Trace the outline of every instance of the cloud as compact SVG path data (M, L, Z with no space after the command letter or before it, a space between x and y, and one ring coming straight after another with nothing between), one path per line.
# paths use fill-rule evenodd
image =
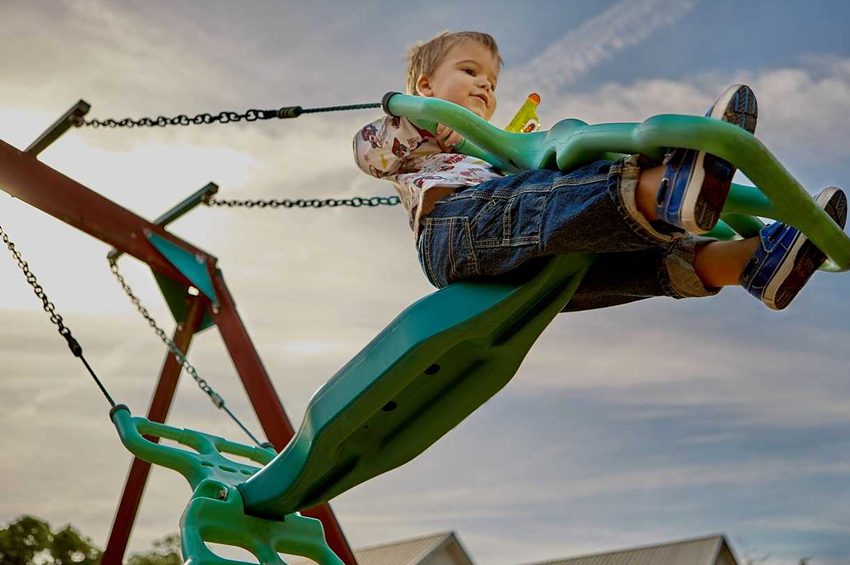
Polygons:
M699 4L700 0L623 0L618 2L550 44L545 50L517 71L507 71L503 84L509 85L532 84L545 97L561 93L565 87L598 65L613 58L622 51L645 41L663 27L671 25L689 13ZM510 95L516 96L515 86L508 86Z
M846 535L850 534L850 525L845 524L830 520L826 520L809 517L801 517L787 516L783 517L767 518L755 521L754 525L761 526L777 530L785 530L795 532L800 532L804 531L815 532L832 531Z
M701 73L677 79L642 79L629 84L610 82L589 93L560 93L545 100L540 108L541 119L549 126L560 118L575 117L589 123L639 122L657 114L679 114L702 115L720 93L730 84L741 82L752 86L759 100L759 124L756 134L786 167L811 174L817 168L828 168L833 171L846 171L844 157L850 138L850 59L836 56L808 56L788 66L758 72L733 69L723 73ZM810 192L817 192L821 187L810 187Z
M28 3L4 7L3 43L16 45L17 49L4 51L0 58L0 66L16 80L5 82L4 100L16 99L22 107L52 107L64 96L69 104L82 97L96 106L102 104L120 112L136 107L148 109L171 106L178 94L190 94L199 106L203 106L233 88L233 82L226 80L230 70L216 62L213 51L206 47L216 44L217 38L198 25L184 25L178 33L154 19L161 13L155 6L146 4L143 10L137 11L130 6L120 6L98 0L77 0L54 4ZM49 75L42 65L31 64L38 59L50 61ZM37 32L32 32L34 20L40 22ZM49 80L52 88L43 88L43 84ZM29 57L21 57L20 52L29 52ZM73 41L73 48L68 48L67 41Z
M410 464L369 482L333 502L350 538L356 546L435 530L458 529L479 563L520 563L723 530L752 532L745 511L775 503L761 512L765 532L797 524L816 534L847 522L847 504L824 504L824 482L847 478L846 462L836 457L848 416L842 286L816 276L791 313L768 312L738 290L708 301L663 300L557 318L535 346L517 377L504 391ZM122 117L254 107L255 101L284 100L308 104L367 88L343 72L373 64L358 51L339 55L346 27L361 29L346 18L319 33L302 10L288 18L255 15L250 24L233 26L238 9L214 2L200 14L165 2L118 8L106 2L61 3L59 19L38 3L12 3L4 8L3 42L19 46L0 55L3 77L2 139L25 145L81 95L94 104L93 117ZM171 229L217 256L242 318L296 426L313 392L409 304L432 290L420 273L404 215L399 209L246 210L200 208L180 220ZM699 3L667 0L620 1L553 44L501 84L543 84L541 115L548 124L567 116L590 122L639 121L658 113L701 114L728 82L749 81L761 99L762 118L758 134L814 191L827 167L848 173L843 148L850 146L850 58L809 56L767 71L732 69L671 79L612 82L578 95L562 91L590 71L681 20ZM361 174L352 167L350 135L379 112L328 114L245 125L120 130L74 130L43 154L43 161L152 220L210 180L221 185L218 198L324 198L393 193L392 186ZM107 536L130 458L106 418L107 406L81 366L70 355L12 260L0 258L0 474L13 488L0 500L0 521L25 511L72 522L101 543ZM103 244L0 194L0 217L116 398L130 402L135 414L144 413L166 351L106 270ZM182 477L155 470L140 514L132 548L147 549L151 540L175 529L189 494ZM215 328L195 337L189 359L254 433L260 428ZM245 442L241 434L183 375L169 422ZM174 322L144 264L122 259L122 272L168 335ZM378 76L389 76L399 57L370 46ZM770 522L769 513L794 512L795 520ZM271 39L255 26L260 18L276 35ZM73 478L75 497L67 496L68 478Z

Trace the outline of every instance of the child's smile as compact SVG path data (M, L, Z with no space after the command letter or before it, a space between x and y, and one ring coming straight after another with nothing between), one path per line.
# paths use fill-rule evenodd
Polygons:
M439 98L462 106L488 121L496 110L495 89L499 71L499 60L485 45L469 40L454 46L430 76L422 75L417 82L417 90L420 95Z

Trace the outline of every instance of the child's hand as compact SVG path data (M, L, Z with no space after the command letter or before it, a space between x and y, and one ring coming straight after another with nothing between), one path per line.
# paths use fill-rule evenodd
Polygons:
M446 152L451 152L454 146L462 142L464 138L460 134L449 128L439 123L435 132L435 139L442 150Z

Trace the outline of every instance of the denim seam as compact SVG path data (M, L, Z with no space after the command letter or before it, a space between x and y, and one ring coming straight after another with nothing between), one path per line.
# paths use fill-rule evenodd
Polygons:
M673 242L666 246L665 247L665 252L658 261L657 269L658 275L658 280L663 292L666 296L678 299L685 298L677 292L676 292L670 280L669 272L667 268L667 258L677 243Z
M435 204L443 204L463 200L478 199L490 197L481 191L473 190L469 190L458 193L453 193L438 200Z
M510 199L505 207L502 216L502 241L505 245L509 245L510 239L511 215L511 206L512 202Z
M467 240L467 244L470 263L473 275L477 275L481 273L478 266L477 256L473 244L471 229L468 221L464 221L464 226L465 236Z
M508 200L514 199L521 195L535 193L546 193L551 190L551 186L548 184L538 184L518 189L506 189L494 191L493 198Z
M679 239L666 246L663 258L663 264L670 291L666 294L675 298L687 298L713 296L720 292L721 288L707 288L699 278L693 267L697 248L716 240L712 238L697 236L692 236L685 238ZM682 269L682 262L691 265L689 269ZM662 285L666 292L667 288Z
M489 248L493 248L501 246L501 240L497 239L491 239L493 238L485 240L479 240L477 243L477 247L480 249Z
M554 180L551 187L554 189L566 186L578 186L586 184L591 184L605 180L609 177L610 173L614 173L613 165L609 173L603 174L592 177L581 178L577 179L573 177L565 176L560 177Z
M426 219L425 230L421 237L425 237L423 248L424 262L432 285L439 288L430 258L430 238L432 230L432 223L431 219Z
M634 178L623 179L626 173L628 168L636 168L637 164L632 164L624 167L622 172L619 176L620 181L619 192L622 205L631 220L633 220L644 232L649 234L656 239L664 243L674 241L684 236L684 234L664 234L653 228L651 224L637 208L637 190L639 182L640 169L628 171L629 177L634 176ZM627 189L624 183L628 182L631 186Z
M506 242L500 239L495 239L479 240L477 243L477 249L486 249L504 247L516 247L524 245L537 244L539 243L539 237L535 235L524 236L513 238Z
M623 166L612 165L608 177L608 194L620 214L631 231L646 242L656 245L670 243L670 239L665 237L660 234L656 236L649 232L634 219L629 212L623 200L622 187L622 179L621 174L625 171Z
M470 229L477 225L478 221L484 212L488 210L496 204L496 200L490 199L473 217L470 221Z
M620 201L619 186L617 182L616 186L609 186L609 196L614 203L616 208L621 215L628 228L637 236L646 242L654 244L662 243L656 239L647 234L631 217Z
M516 199L516 197L511 199L505 207L502 217L502 238L499 240L496 239L482 240L478 242L479 248L487 248L503 246L515 247L523 245L536 244L540 243L540 225L542 225L542 219L539 223L537 233L538 234L513 237L511 235L512 220L511 211L511 205ZM547 191L534 191L543 193Z
M422 237L429 237L425 242L424 251L426 255L426 265L433 281L437 281L430 258L430 247L429 242L433 226L437 224L448 225L448 254L450 273L457 278L462 278L456 262L455 229L460 223L460 229L464 232L462 235L466 240L468 248L468 253L470 265L474 272L471 274L480 274L477 258L473 245L472 240L471 230L469 226L468 218L461 216L455 216L443 218L426 218L426 232Z
M460 216L449 216L451 217L433 218L430 217L426 220L431 224L436 225L449 224L456 220Z
M450 272L455 278L459 276L458 270L457 272L454 256L454 247L453 243L454 239L454 227L456 223L455 218L451 218L451 220L448 225L448 247L447 251L448 255Z

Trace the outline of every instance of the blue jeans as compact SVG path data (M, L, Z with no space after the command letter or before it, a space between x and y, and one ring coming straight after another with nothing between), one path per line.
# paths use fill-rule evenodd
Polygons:
M694 271L693 262L696 247L713 240L674 232L658 222L649 223L636 208L635 193L640 172L638 155L616 162L598 161L568 173L546 170L533 170L460 189L438 201L431 212L423 219L418 246L420 264L432 285L442 288L458 280L480 275L489 276L503 274L536 257L570 253L594 253L598 256L564 312L607 307L656 296L679 298L715 295L720 289L704 287Z

